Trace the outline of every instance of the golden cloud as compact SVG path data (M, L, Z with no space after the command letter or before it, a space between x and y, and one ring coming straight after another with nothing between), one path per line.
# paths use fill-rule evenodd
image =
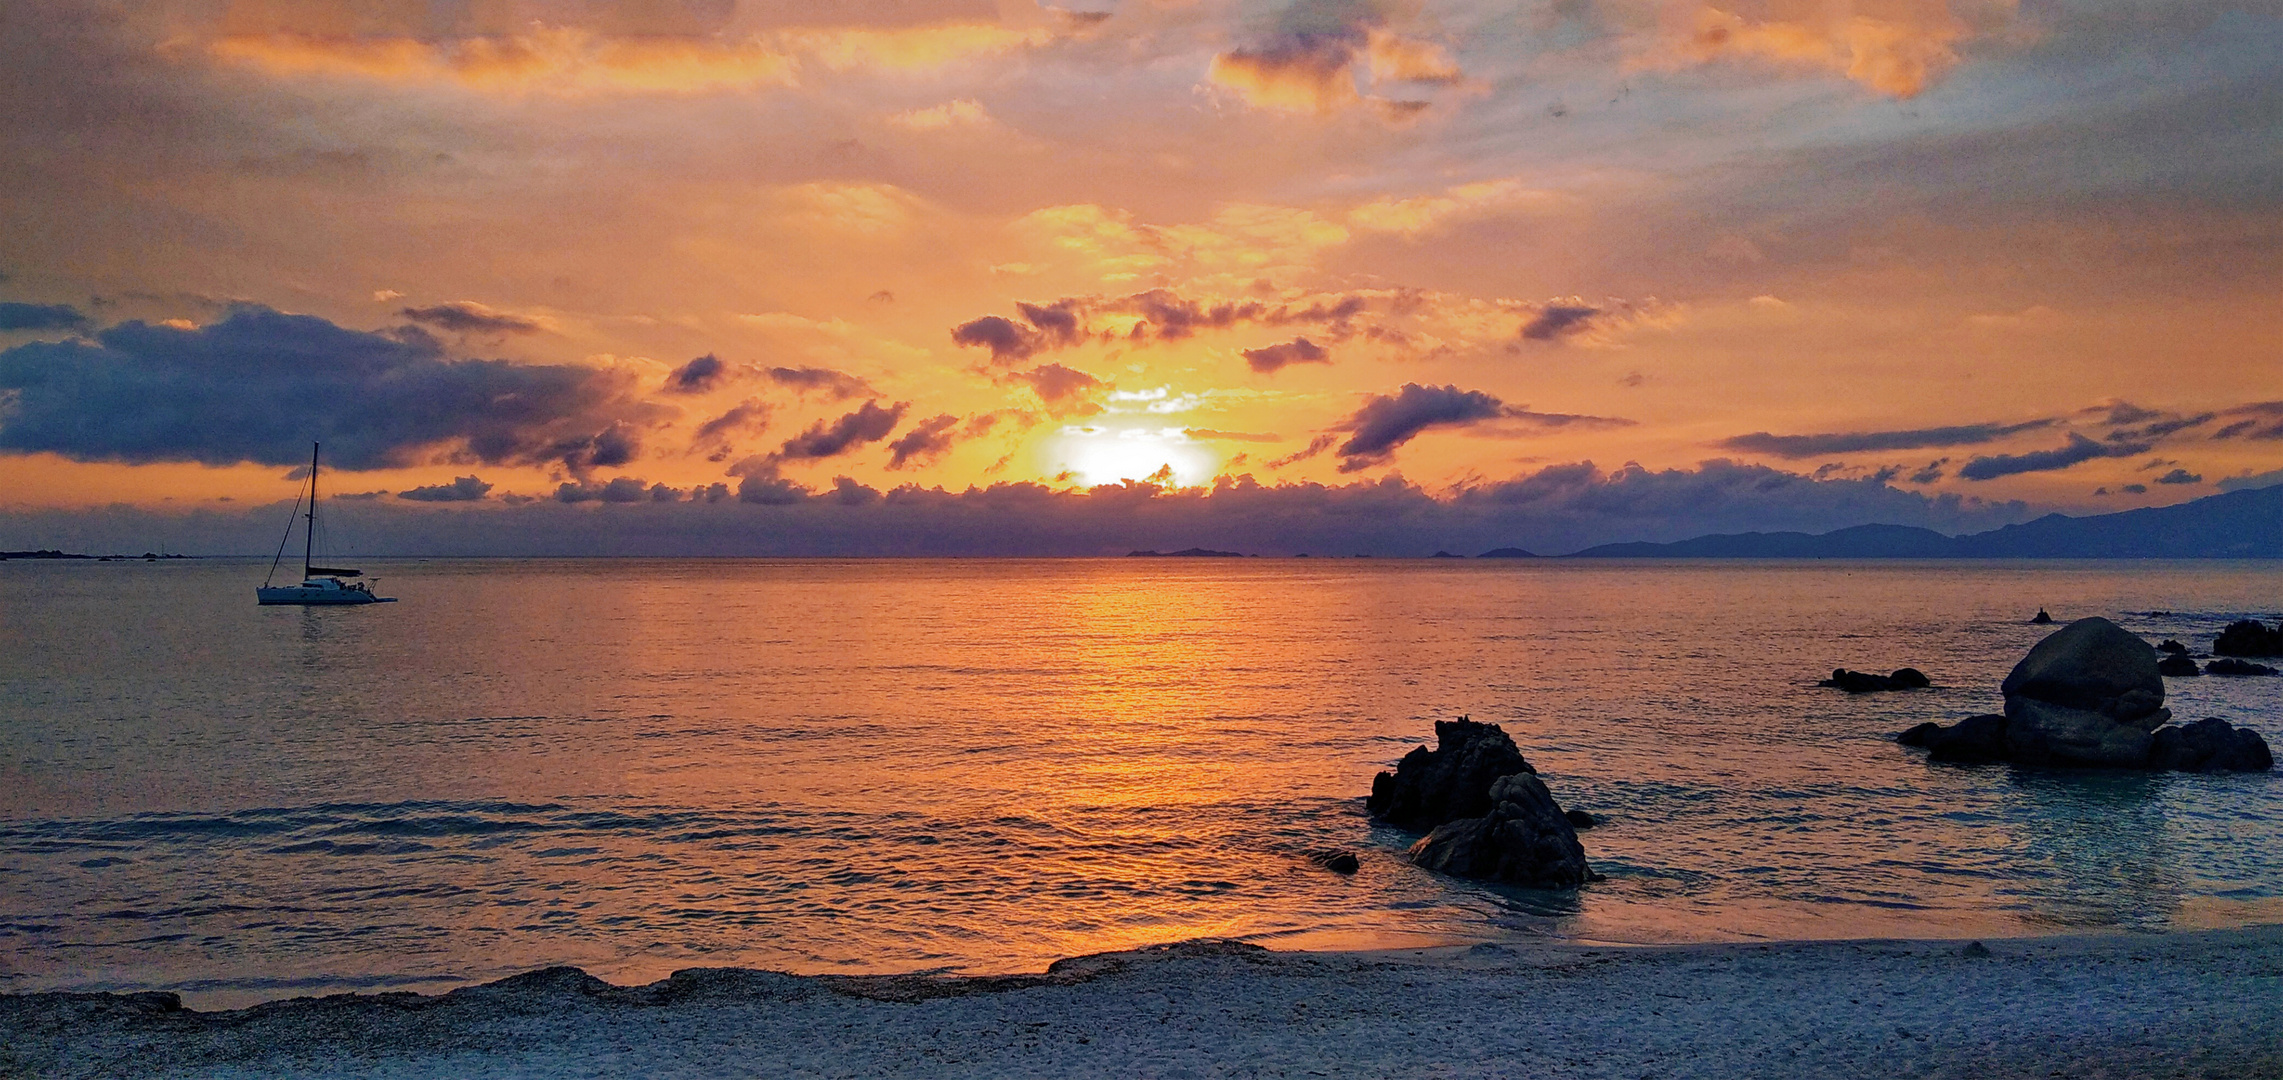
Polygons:
M2011 23L2014 0L1863 0L1844 4L1827 0L1788 0L1721 7L1688 1L1661 6L1656 31L1631 60L1636 68L1673 69L1730 59L1748 59L1835 72L1879 92L1902 99L1918 95L1959 63L1958 45Z

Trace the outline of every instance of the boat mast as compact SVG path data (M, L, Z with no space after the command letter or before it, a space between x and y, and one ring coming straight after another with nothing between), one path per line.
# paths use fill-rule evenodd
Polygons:
M309 503L306 516L304 574L304 580L308 580L311 575L311 563L313 555L314 523L314 513L317 496L318 452L320 443L313 443Z

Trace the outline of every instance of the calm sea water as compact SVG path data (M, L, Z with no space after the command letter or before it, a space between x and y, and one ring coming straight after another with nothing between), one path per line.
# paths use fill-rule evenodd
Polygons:
M1236 935L1276 947L1345 947L1550 935L1613 942L2028 934L2283 922L2283 776L2084 775L1936 766L1888 741L1903 726L1996 708L1996 683L2041 631L2023 622L2039 605L2205 646L2226 619L2283 605L2283 568L2272 564L1639 563L1334 560L855 561L404 561L377 571L398 604L356 609L256 608L259 564L0 564L0 990L171 988L211 1005L346 988L435 988L562 962L625 982L702 964L829 972L1034 970L1062 956L1203 935ZM1407 834L1370 825L1359 805L1374 773L1458 714L1505 725L1562 801L1610 819L1583 837L1603 881L1571 895L1440 879L1400 861ZM2283 679L2175 679L2174 711L2249 724L2283 747ZM1909 663L1929 672L1936 691L1852 697L1811 685L1835 665L1884 670ZM1304 851L1355 848L1364 866L1352 879L1313 869Z

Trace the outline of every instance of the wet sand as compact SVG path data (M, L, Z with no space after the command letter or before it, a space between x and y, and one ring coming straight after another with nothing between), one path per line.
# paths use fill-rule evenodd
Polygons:
M1992 940L1986 943L1865 941L1629 948L1550 943L1339 953L1273 952L1235 943L1201 942L1064 960L1040 975L996 977L807 977L729 969L695 969L643 987L615 987L571 969L552 969L440 995L386 994L293 999L223 1013L183 1010L166 995L22 995L0 998L0 1076L401 1077L1060 1076L1781 1077L2283 1077L2283 926L2173 934Z

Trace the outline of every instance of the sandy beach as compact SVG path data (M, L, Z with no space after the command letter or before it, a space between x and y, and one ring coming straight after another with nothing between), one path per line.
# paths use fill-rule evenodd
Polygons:
M18 995L0 1001L0 1075L41 1077L924 1076L1902 1077L2274 1077L2283 1073L2283 926L2159 935L2033 938L1972 943L1879 941L1639 948L1544 944L1339 953L1276 952L1230 942L1197 942L1065 960L1043 974L1000 977L808 977L730 969L691 970L643 987L616 987L563 967L439 995L349 995L281 1001L227 1013L183 1010L166 995Z

